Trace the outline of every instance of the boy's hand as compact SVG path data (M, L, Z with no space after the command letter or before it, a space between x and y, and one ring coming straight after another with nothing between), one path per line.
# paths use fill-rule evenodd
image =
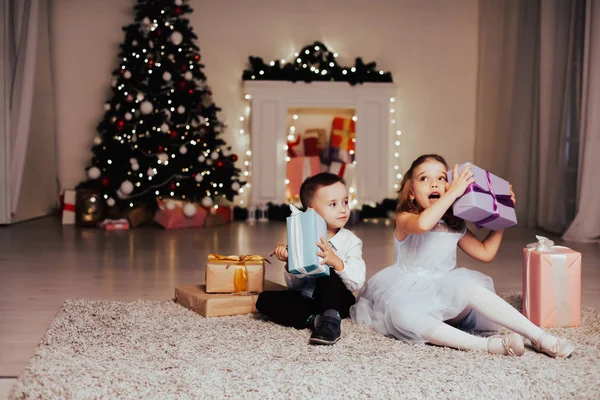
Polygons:
M325 239L322 236L319 243L318 241L316 245L320 248L321 252L317 252L316 254L323 259L320 264L326 264L332 267L337 271L340 271L344 269L343 261L337 256L331 247Z
M276 249L269 255L275 255L280 261L287 262L288 260L288 253L287 246L282 244L277 244L277 245Z
M516 205L516 197L514 193L512 188L512 184L510 184L509 187L510 187L510 191L511 199L514 205Z

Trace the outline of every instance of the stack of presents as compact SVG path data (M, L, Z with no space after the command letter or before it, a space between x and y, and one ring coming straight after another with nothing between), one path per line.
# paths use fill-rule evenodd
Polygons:
M150 221L154 221L164 228L169 229L195 228L200 227L209 228L231 222L233 218L233 205L221 205L217 207L205 207L193 202L186 202L175 199L157 199L157 210L153 211L145 207L134 208L121 215L114 215L105 208L104 201L96 190L88 189L79 189L77 190L65 190L61 197L60 206L62 225L76 225L84 227L99 227L105 230L128 230Z
M227 256L215 254L210 254L207 261L205 285L180 286L175 289L175 302L206 317L226 316L252 313L256 312L255 305L259 294L264 290L284 290L283 286L265 280L265 263L269 261L258 255L234 256Z
M581 254L567 247L554 245L553 241L541 236L536 236L537 241L526 246L523 251L523 297L522 310L524 315L535 324L543 328L564 327L575 327L581 325ZM497 231L517 224L514 206L511 200L509 183L481 168L471 164L471 169L476 180L453 205L453 214L480 227ZM468 164L464 164L459 167L459 172ZM451 182L451 171L448 175Z
M348 167L354 160L356 136L355 131L355 123L351 118L335 117L332 122L332 127L330 135L323 129L309 129L305 132L297 134L293 140L288 140L288 156L290 160L287 166L287 178L289 182L287 189L287 199L293 201L297 200L302 182L307 178L321 172L332 172L344 178L349 183L352 179L351 173L352 169Z

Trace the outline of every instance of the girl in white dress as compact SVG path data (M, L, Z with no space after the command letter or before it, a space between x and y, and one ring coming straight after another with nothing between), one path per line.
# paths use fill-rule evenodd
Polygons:
M503 231L491 231L482 242L466 227L464 221L452 215L451 205L475 181L469 166L459 174L454 166L452 183L448 185L446 172L448 168L444 159L437 155L423 155L414 161L401 181L394 238L394 264L375 274L360 291L357 302L349 311L355 323L368 325L380 332L410 343L428 343L460 349L488 351L489 353L521 356L524 352L522 335L531 340L534 349L554 357L566 358L572 354L575 343L552 335L533 324L513 307L495 294L491 278L481 273L456 266L456 246L478 261L489 262L493 260L501 243ZM519 333L486 338L469 334L465 330L495 330L500 325Z

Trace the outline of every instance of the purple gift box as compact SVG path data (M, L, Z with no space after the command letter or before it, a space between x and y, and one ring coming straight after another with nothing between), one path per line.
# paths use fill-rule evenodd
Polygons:
M510 195L510 186L508 182L470 163L465 163L458 167L459 174L466 166L470 165L476 181L467 188L464 194L455 201L453 205L453 214L458 217L468 221L472 222L479 228L485 227L491 230L500 230L517 224L517 220L513 202ZM448 182L452 181L452 169L448 173Z

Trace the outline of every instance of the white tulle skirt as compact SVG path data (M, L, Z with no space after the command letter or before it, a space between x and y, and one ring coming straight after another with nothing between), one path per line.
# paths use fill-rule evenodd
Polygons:
M398 266L390 266L374 275L366 284L360 292L356 303L349 311L354 323L367 325L386 335L391 335L403 341L414 343L426 343L425 336L439 326L441 322L456 319L470 304L474 288L478 286L494 291L492 279L482 273L464 268L456 268L440 276L436 276L423 272L415 273ZM466 318L453 325L464 330L483 330L487 331L498 330L498 326L473 310Z

